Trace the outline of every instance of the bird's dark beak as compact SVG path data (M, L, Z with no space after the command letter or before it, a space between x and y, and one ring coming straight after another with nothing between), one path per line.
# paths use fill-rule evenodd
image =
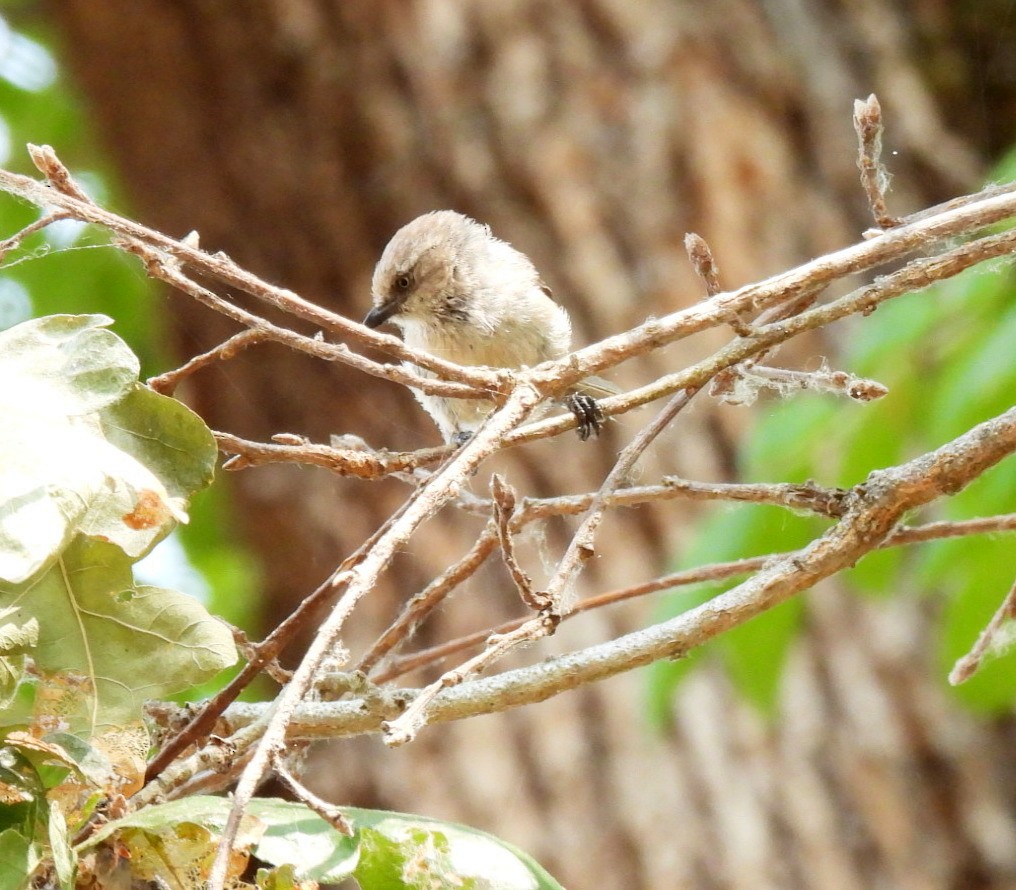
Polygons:
M398 312L401 307L401 303L395 300L376 306L368 313L363 322L364 325L369 328L377 328Z

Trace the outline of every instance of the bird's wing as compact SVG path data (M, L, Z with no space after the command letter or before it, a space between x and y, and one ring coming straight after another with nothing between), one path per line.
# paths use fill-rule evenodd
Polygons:
M601 377L596 376L592 376L582 380L573 387L569 392L586 394L596 398L602 398L619 394L623 391L617 385Z

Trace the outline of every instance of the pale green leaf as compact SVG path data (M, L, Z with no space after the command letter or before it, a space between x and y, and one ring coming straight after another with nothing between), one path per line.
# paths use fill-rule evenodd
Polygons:
M42 688L36 698L36 714L56 717L74 733L93 735L118 729L139 720L143 701L172 694L201 681L234 662L237 655L230 631L192 597L164 589L133 585L130 559L115 545L78 537L45 573L19 585L0 584L0 606L15 623L37 617L40 629L39 642L33 653Z
M57 803L51 802L48 822L50 849L58 879L63 890L73 890L76 865L76 855L72 849L65 819Z
M292 866L295 879L337 882L353 875L364 888L396 888L469 887L478 890L560 890L560 885L526 853L484 832L464 826L406 814L351 808L339 808L354 828L354 837L346 837L302 804L273 799L252 800L247 813L264 828L252 851L258 858L276 867ZM175 832L180 825L193 824L210 831L212 844L225 825L231 804L227 799L198 796L149 807L103 826L79 846L83 851L114 834L137 828L155 836ZM248 837L258 834L249 828Z
M355 827L360 844L360 859L354 875L363 887L399 887L408 890L429 890L434 887L460 886L486 890L560 890L560 886L532 857L515 847L493 836L469 827L405 814L347 808L343 811Z
M215 454L214 443L205 425L185 407L137 384L138 360L117 336L102 327L110 321L103 316L53 316L26 322L0 333L0 374L5 383L0 393L0 550L0 577L18 583L41 571L80 532L115 543L131 556L141 556L179 521L186 521L185 498L210 481Z
M255 886L261 890L300 890L302 884L297 877L297 868L292 865L286 865L275 868L258 870L255 876Z
M256 799L251 802L250 813L265 822L266 830L256 848L257 857L276 866L293 865L297 867L296 876L300 879L310 878L322 881L336 882L352 874L358 862L358 845L355 838L345 836L304 805L275 799Z
M113 320L101 315L54 315L27 321L0 333L0 373L5 381L0 397L0 403L5 411L73 416L93 413L119 399L137 379L139 368L138 360L122 340L106 328Z
M0 890L22 890L29 886L31 874L39 863L38 850L31 840L12 827L0 832Z
M38 636L38 623L35 618L31 618L22 625L7 623L0 626L0 708L6 708L12 701L24 672L24 655L37 644ZM0 613L0 621L5 616Z

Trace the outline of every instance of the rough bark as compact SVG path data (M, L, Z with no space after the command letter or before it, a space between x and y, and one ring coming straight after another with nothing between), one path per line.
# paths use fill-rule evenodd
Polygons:
M875 90L883 100L895 170L894 210L902 213L968 188L983 172L978 148L1012 137L985 130L971 100L976 60L951 42L950 10L916 0L900 3L625 0L329 3L325 0L249 3L62 0L49 6L98 128L145 222L173 234L198 229L205 247L224 250L252 270L355 318L366 312L372 264L393 229L422 211L448 205L482 219L528 254L572 313L582 342L698 299L702 291L681 246L685 232L697 231L712 245L726 287L742 284L848 242L869 223L853 160L850 101ZM639 678L621 678L520 712L429 729L410 747L388 752L374 740L342 744L318 760L317 788L337 801L410 809L482 826L527 848L570 887L1004 887L1016 880L1012 744L947 707L926 657L929 619L914 602L862 606L831 583L808 597L811 630L794 654L777 723L769 726L738 700L718 673L703 669L678 696L668 734L654 738L641 721ZM436 442L436 433L405 390L267 346L192 380L187 395L213 426L259 440L283 430L316 438L349 431L394 449ZM234 478L241 527L267 567L267 623L282 617L388 514L406 492L397 481L372 485L328 478L325 472L269 466ZM589 593L652 575L673 556L685 535L676 510L664 506L613 515L582 585ZM621 421L593 446L558 440L522 450L501 467L519 489L540 493L589 489L633 429ZM659 442L643 470L719 479L731 473L730 444L744 421L739 413L699 409ZM364 640L430 577L466 549L477 523L443 514L393 566L387 590L359 617ZM519 612L502 568L493 565L424 632L438 639ZM205 350L235 331L221 318L181 298L171 303L175 336L182 356ZM648 619L646 606L576 620L547 649L606 638ZM652 379L663 367L646 361L619 374L621 384ZM692 341L663 357L672 369L707 348ZM551 524L531 552L561 544L564 528ZM835 343L815 343L816 352L835 355ZM950 70L949 90L932 92Z

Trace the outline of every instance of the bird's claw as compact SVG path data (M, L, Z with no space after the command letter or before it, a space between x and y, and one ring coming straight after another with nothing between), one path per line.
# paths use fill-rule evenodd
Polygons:
M591 396L580 393L568 394L564 401L565 405L574 415L578 423L577 431L581 440L585 441L592 435L598 436L604 423L604 415L596 400Z

